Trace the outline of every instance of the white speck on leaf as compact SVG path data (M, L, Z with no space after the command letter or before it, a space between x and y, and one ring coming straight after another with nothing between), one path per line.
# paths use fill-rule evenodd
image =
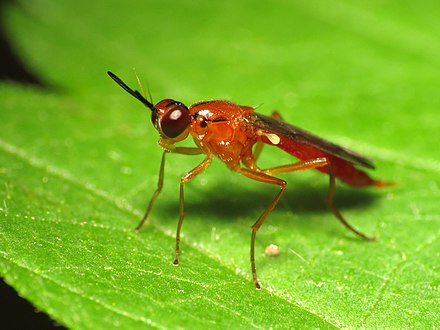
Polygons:
M274 257L279 255L280 253L280 249L277 245L273 244L269 244L265 249L265 253L267 257L268 256Z

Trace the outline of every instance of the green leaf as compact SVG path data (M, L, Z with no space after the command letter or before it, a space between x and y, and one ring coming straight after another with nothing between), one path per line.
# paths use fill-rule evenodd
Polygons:
M47 90L2 83L0 89L0 274L23 296L60 323L71 328L301 328L365 327L430 328L439 326L440 189L438 139L440 112L438 68L440 56L438 5L436 1L417 3L342 1L277 1L267 4L252 1L194 2L45 1L9 6L2 17L19 54L31 68L56 89ZM362 242L344 229L324 207L328 178L314 171L284 175L289 183L286 194L257 234L256 263L263 290L256 292L251 277L249 258L250 228L278 190L233 174L219 161L185 188L186 216L183 226L181 265L173 268L174 236L178 218L178 178L202 160L201 156L168 155L165 185L147 225L138 234L133 231L156 186L161 152L155 142L158 136L143 107L120 89L104 73L111 69L135 88L134 66L143 84L147 80L155 100L172 97L188 104L202 100L222 98L253 106L264 103L257 111L268 114L277 108L288 121L357 150L376 160L377 169L372 176L399 183L384 189L358 189L337 185L336 203L346 218L356 227L379 238L376 242ZM261 159L263 166L286 164L293 158L266 146ZM264 249L270 242L280 246L281 255L275 259L264 255Z

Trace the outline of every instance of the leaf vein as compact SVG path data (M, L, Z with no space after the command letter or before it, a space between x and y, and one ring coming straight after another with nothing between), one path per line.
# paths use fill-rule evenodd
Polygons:
M365 315L362 320L362 325L365 325L366 321L372 316L377 308L384 298L384 295L387 288L392 282L393 280L397 279L397 274L403 266L404 264L408 262L406 255L402 252L402 257L400 261L391 269L388 275L384 281L379 289L377 298L370 309ZM422 244L416 249L415 248L414 254L418 253L424 249L432 245L437 240L440 238L440 232L438 232L432 239Z
M158 329L167 329L163 327L149 319L142 316L138 316L119 309L95 298L90 296L90 297L72 287L63 284L51 278L42 272L37 271L36 269L32 269L14 260L7 258L3 255L1 255L2 258L20 268L24 269L28 272L36 275L41 278L45 280L53 283L63 289L77 295L82 298L86 299L101 306L106 309L119 315L132 319L132 320L141 322Z
M73 174L65 170L60 169L55 166L47 164L42 160L32 155L25 150L6 142L0 138L0 149L20 159L35 168L46 172L50 175L57 177L78 187L83 189L88 192L114 205L119 209L137 217L142 216L141 212L137 211L126 201L116 197L103 190L97 188L92 184L82 182L76 178ZM289 304L308 313L317 317L331 325L337 327L333 321L329 320L327 316L320 315L308 309L304 306L296 304L290 299L286 299L286 295L279 294L275 291L271 291L275 296ZM187 245L191 247L209 258L213 258L211 254L200 248L191 244ZM169 237L175 237L165 230L158 225L153 223L154 227ZM237 273L249 282L251 280L241 273ZM221 263L218 258L214 258L217 262ZM229 266L223 265L233 271ZM115 230L123 230L119 228Z

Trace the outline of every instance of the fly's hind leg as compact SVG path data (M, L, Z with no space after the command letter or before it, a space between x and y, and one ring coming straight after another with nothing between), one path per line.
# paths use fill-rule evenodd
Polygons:
M327 166L328 170L329 178L329 188L327 198L327 205L330 210L335 216L347 229L351 231L358 236L366 240L375 240L375 238L367 235L361 232L355 228L347 222L339 211L334 205L335 180L335 176L333 172L331 162L327 158L323 157L300 162L292 164L275 167L263 170L264 173L273 174L285 173L294 171L310 169Z
M261 288L258 280L256 272L255 259L255 254L254 250L256 234L259 229L264 222L267 217L274 208L278 202L286 188L287 184L284 180L277 178L265 173L245 168L240 168L239 173L251 179L262 182L277 185L281 188L273 200L269 205L264 211L258 219L252 226L251 244L250 251L250 257L253 279L255 284L256 290Z
M331 163L328 164L329 184L329 188L327 198L327 205L330 210L336 217L346 228L365 240L371 241L375 240L375 237L371 236L369 236L361 232L347 222L339 211L334 205L335 179L335 177L332 168Z

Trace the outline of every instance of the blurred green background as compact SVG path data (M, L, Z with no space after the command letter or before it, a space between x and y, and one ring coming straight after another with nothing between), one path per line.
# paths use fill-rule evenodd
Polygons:
M1 10L2 30L17 64L2 63L0 97L0 276L22 296L59 323L71 328L311 328L407 327L428 328L439 327L440 188L439 125L440 6L437 1L252 1L62 1L34 0L3 3ZM249 258L250 227L278 189L241 178L218 161L186 188L186 218L183 227L181 266L172 268L175 229L178 217L178 178L200 161L200 157L168 156L164 189L145 228L137 235L133 230L156 186L161 151L156 142L158 135L149 121L149 113L110 80L105 71L114 71L132 87L137 87L135 72L144 85L148 84L155 101L170 97L188 104L209 99L227 99L243 105L260 106L257 111L268 115L276 108L287 121L372 157L378 166L371 176L400 183L387 189L356 189L338 184L335 201L347 219L359 229L378 238L374 243L363 242L346 231L324 207L328 178L314 171L284 175L289 184L286 194L257 235L257 267L263 290L255 291L251 277ZM261 166L292 163L293 157L267 147L262 155ZM281 255L275 259L264 256L264 248L272 242L280 246Z

